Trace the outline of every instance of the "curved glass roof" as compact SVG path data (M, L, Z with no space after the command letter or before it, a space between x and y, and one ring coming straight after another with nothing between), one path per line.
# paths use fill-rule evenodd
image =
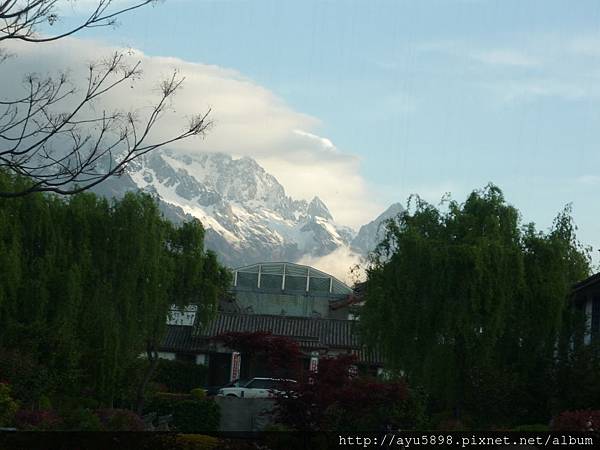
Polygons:
M304 292L325 295L345 295L353 293L351 288L331 275L308 266L291 263L276 262L272 263L258 263L233 269L233 287L243 289L255 289L277 291Z

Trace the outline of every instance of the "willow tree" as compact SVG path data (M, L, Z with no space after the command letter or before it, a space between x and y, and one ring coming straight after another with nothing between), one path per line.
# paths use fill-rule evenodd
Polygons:
M147 195L129 193L122 200L111 203L92 194L79 194L67 199L36 193L26 197L0 200L0 347L18 350L31 356L49 371L56 395L84 395L110 406L118 397L129 367L141 353L155 354L157 344L164 333L171 304L197 303L202 314L214 314L220 294L228 287L228 273L203 246L204 229L197 220L177 228L162 217L154 199ZM27 188L27 180L0 171L0 188Z
M431 395L432 404L440 410L453 411L457 417L469 412L478 424L516 420L542 420L547 412L549 378L565 311L570 286L589 273L589 255L575 239L575 230L568 207L559 214L549 232L536 231L533 224L521 225L519 212L506 202L500 189L491 184L482 190L471 193L465 202L448 201L442 210L413 196L414 207L388 222L385 237L374 253L368 273L366 303L361 315L362 330L367 341L382 351L391 369L405 374L411 384L423 385Z

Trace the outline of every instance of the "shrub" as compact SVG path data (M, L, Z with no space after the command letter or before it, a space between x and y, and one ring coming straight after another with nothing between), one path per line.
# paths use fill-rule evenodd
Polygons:
M551 427L552 431L589 431L600 430L600 410L578 410L576 411L565 411L561 413L553 419Z
M122 409L103 409L95 411L96 416L100 419L103 429L107 431L143 431L145 428L143 420L136 414L130 410Z
M0 383L0 426L9 426L13 423L15 414L18 409L18 404L11 396L11 388L9 384L5 383Z
M22 409L17 412L15 416L15 425L19 430L32 431L43 431L58 430L62 428L63 422L60 416L54 410L42 410L38 411L24 410Z
M20 350L11 350L0 348L0 371L2 378L6 378L10 382L12 395L20 400L22 404L27 406L34 405L43 394L51 390L51 384L52 377L49 376L46 367L38 364L32 356L24 351Z
M160 416L164 415L173 414L174 406L179 402L187 400L191 400L194 398L189 394L158 393L153 396L145 403L144 412L147 413L156 413Z
M213 432L218 430L220 417L220 411L218 405L211 399L203 400L186 400L176 403L173 408L173 414L174 424L178 431L185 433L192 433Z
M218 438L210 436L205 435L191 434L178 434L176 440L178 450L210 450L214 449L219 448L220 443Z
M349 368L354 361L352 356L342 356L337 358L325 358L319 361L319 371L311 377L310 382L299 383L294 387L294 395L282 395L277 397L277 409L279 422L300 431L340 431L344 430L363 431L382 431L387 428L415 428L418 419L422 414L421 402L416 397L412 400L405 381L383 382L366 378L354 378L349 376Z
M166 386L170 392L183 392L187 393L198 386L206 385L207 381L208 371L207 366L185 361L175 361L160 359L152 381Z
M64 429L71 431L102 431L102 425L100 419L90 409L75 409L67 411L62 415L64 423Z
M44 395L41 395L38 401L38 405L40 410L47 411L52 409L52 404L48 396Z
M194 399L201 400L206 398L206 391L203 389L201 388L191 389L190 393Z

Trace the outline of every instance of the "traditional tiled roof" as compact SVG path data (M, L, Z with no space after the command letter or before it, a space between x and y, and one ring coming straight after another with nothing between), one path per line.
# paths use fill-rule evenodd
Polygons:
M573 292L574 293L591 286L597 284L595 283L600 283L600 273L597 273L579 282L574 285L572 290Z
M302 344L318 344L322 347L347 348L360 347L355 321L345 320L273 315L221 313L216 318L206 326L197 325L194 334L199 337L212 337L229 332L245 332L268 331L275 335L288 337L296 340Z
M161 343L160 348L161 351L190 352L201 349L204 345L203 341L194 337L193 336L193 326L175 325L167 325L167 331Z
M208 340L222 334L230 332L246 332L267 331L277 336L283 336L296 340L302 349L309 351L324 349L342 351L346 351L356 355L361 363L380 364L382 360L376 352L369 352L360 344L357 331L357 322L346 320L299 317L268 315L228 313L220 312L217 317L206 326L196 325L196 327L172 325L168 326L168 331L160 346L160 350L165 351L186 352L190 353L195 352L206 351Z

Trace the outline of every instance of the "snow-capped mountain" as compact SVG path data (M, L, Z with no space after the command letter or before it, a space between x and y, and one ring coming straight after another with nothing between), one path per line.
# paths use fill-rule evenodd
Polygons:
M152 152L131 162L123 176L109 179L94 189L96 193L109 197L121 197L127 191L140 189L156 196L164 216L176 223L195 217L201 221L206 231L205 241L206 247L216 252L223 263L232 267L263 261L298 261L306 257L321 257L341 248L349 249L359 257L364 256L374 248L380 237L379 224L403 209L398 203L394 205L372 222L362 227L358 235L349 227L337 224L324 202L316 196L310 202L292 199L275 177L268 173L254 160L247 157L236 159L224 154L208 153L189 155L163 150Z
M363 225L351 243L352 250L364 256L375 249L378 243L382 241L385 233L385 222L397 216L405 210L400 203L394 203L374 220L365 225Z
M309 202L302 200L295 200L286 195L283 186L254 160L247 157L236 159L224 154L207 153L191 156L166 150L154 152L131 163L128 169L127 180L121 180L118 188L105 186L103 194L119 196L124 184L129 185L124 189L138 188L156 195L160 198L163 211L168 218L177 221L190 216L198 218L207 230L206 239L207 247L217 252L224 263L235 266L258 261L280 260L295 261L306 255L322 256L340 247L348 245L355 234L351 229L337 225L326 205L317 196Z

